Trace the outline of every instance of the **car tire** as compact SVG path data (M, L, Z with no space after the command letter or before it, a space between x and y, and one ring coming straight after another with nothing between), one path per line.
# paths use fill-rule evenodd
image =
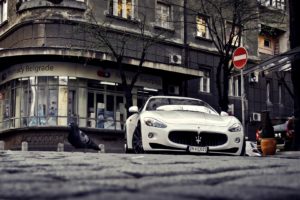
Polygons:
M242 148L240 155L241 156L245 156L246 154L245 149L246 151L246 140L244 137Z
M137 154L144 153L144 150L142 142L142 137L140 124L139 123L135 130L133 134L132 143L133 152Z
M125 132L124 143L125 141L124 146L124 152L127 153L133 153L133 150L128 148L127 137L127 131L125 126Z
M124 150L125 148L125 153L127 154L130 153L128 154L133 153L134 153L133 150L128 148L127 144L125 144Z

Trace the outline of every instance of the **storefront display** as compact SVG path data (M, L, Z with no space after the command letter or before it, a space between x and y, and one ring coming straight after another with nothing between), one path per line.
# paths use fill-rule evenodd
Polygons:
M110 70L110 77L99 77L99 68L91 66L82 70L82 65L66 63L57 63L53 62L47 64L35 63L31 63L13 66L7 70L0 72L0 77L5 77L2 81L0 87L1 98L0 99L0 130L24 127L49 126L67 126L70 122L75 121L82 127L112 130L123 130L126 118L125 99L122 89L119 85L120 80L116 71ZM138 93L144 86L153 87L158 91L162 88L161 79L147 75L141 78L137 83L133 91L133 102L138 103L142 103L137 99L142 99L141 95L145 96L145 93ZM152 79L151 84L143 81ZM100 81L104 79L107 81Z

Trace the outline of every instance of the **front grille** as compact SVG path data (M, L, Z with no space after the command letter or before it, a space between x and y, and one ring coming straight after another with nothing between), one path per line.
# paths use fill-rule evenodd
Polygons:
M201 132L198 138L198 132L186 131L173 131L169 133L169 140L175 143L193 146L217 146L222 145L226 143L228 138L227 137L225 134L216 133L212 132ZM198 143L197 141L198 139Z
M177 148L176 148L160 144L154 143L149 143L150 147L153 149L162 149L177 150L181 150L183 149Z

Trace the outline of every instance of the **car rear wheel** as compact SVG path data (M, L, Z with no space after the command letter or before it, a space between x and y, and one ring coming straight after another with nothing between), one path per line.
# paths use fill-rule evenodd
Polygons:
M145 153L144 152L142 141L142 138L140 125L138 125L135 130L133 134L132 142L133 152L137 154L141 153Z

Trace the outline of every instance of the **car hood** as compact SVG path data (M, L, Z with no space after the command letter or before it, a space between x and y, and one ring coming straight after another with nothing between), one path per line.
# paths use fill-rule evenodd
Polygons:
M142 116L147 117L151 117L159 120L166 123L173 124L185 124L198 125L202 124L206 125L223 126L228 126L231 121L233 117L231 116L222 116L211 114L204 113L200 112L182 111L148 111L148 114L144 113L145 115Z

